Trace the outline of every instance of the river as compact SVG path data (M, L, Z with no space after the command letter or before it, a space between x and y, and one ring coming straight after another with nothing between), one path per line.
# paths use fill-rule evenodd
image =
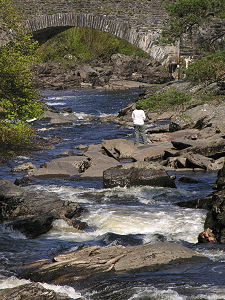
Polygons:
M193 299L225 299L225 245L207 244L197 244L197 236L202 230L207 211L177 207L176 202L194 199L205 196L211 192L216 176L215 172L209 173L203 172L189 173L179 172L176 181L177 189L159 188L147 186L140 187L104 189L101 180L92 180L72 181L59 179L55 180L38 180L24 188L29 191L50 191L56 194L63 200L68 200L77 202L88 209L88 213L80 219L88 223L88 229L82 232L71 227L62 220L55 221L52 230L38 238L31 240L25 238L22 234L0 225L0 289L18 286L30 281L16 279L15 267L38 259L51 258L55 255L64 251L76 250L80 245L114 245L126 240L109 233L128 236L138 240L142 243L153 243L159 241L167 241L179 243L185 246L198 251L210 258L210 263L177 267L169 270L137 274L136 276L124 276L100 282L90 290L76 290L72 287L42 284L44 287L67 293L70 299L77 299L82 296L86 299L119 299L123 300L142 299L188 300ZM41 91L46 103L57 108L72 107L73 112L79 118L70 126L52 127L44 120L36 124L38 134L46 139L55 136L60 137L61 141L53 149L42 151L31 157L20 156L14 161L10 161L7 166L1 166L0 178L14 182L16 178L21 178L24 174L10 171L15 166L31 160L38 167L44 162L53 159L61 152L73 149L76 153L74 147L81 144L99 144L105 139L123 138L133 140L133 128L119 126L118 124L101 122L101 118L108 115L117 114L120 109L126 105L135 101L139 91L124 91L110 92L94 90L79 90L77 91ZM185 184L178 181L179 176L187 175L199 180L199 184Z

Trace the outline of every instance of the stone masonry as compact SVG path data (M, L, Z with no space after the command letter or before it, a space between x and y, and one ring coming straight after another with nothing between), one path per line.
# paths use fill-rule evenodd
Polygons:
M126 40L148 53L158 61L164 64L168 63L170 57L177 57L179 54L179 47L173 45L161 46L155 45L154 43L159 34L164 23L169 19L163 7L163 1L159 0L141 0L137 1L131 0L92 0L94 1L85 0L13 0L18 10L23 14L27 27L31 30L35 37L39 42L43 42L55 34L72 27L88 27L104 31ZM7 40L4 35L0 35L0 46L4 44Z

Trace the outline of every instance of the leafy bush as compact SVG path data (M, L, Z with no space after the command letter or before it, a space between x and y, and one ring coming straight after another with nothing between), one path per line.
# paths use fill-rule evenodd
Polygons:
M137 103L142 109L150 111L163 111L168 109L172 109L177 106L184 104L191 100L191 95L178 91L172 88L166 92L159 92L152 95L149 98L143 99L138 100Z
M198 59L194 62L190 64L188 69L187 70L186 75L187 73L187 78L196 83L201 83L203 82L210 83L225 79L225 50L221 51L218 51L214 54Z
M73 57L73 59L78 60L84 62L97 59L102 61L109 60L113 54L118 53L129 55L146 56L148 55L145 52L123 40L119 39L112 35L101 31L88 28L71 28L57 35L42 45L39 50L41 53L41 57L43 62L52 61L60 61L65 58L69 55Z
M37 101L39 94L37 90L32 85L32 74L30 70L30 66L37 61L36 51L37 43L32 40L32 36L24 29L20 22L20 17L14 9L10 0L0 0L0 11L1 23L7 30L13 34L11 42L0 48L0 109L4 112L4 116L7 122L1 122L0 131L1 144L4 144L8 146L12 145L16 142L27 142L27 139L30 135L31 129L26 123L26 119L41 118L43 112L43 108L41 103Z
M18 151L23 150L23 146L24 148L31 140L34 136L34 130L24 122L16 122L15 124L7 122L8 121L0 121L0 144L1 152L8 151L14 151L18 153Z

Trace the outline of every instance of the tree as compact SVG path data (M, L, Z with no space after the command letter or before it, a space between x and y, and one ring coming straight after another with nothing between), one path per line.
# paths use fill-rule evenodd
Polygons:
M193 30L200 27L203 23L208 22L208 24L213 23L213 17L219 18L221 20L225 18L225 0L185 0L169 1L167 0L165 7L170 17L169 26L165 27L162 32L162 36L167 39L167 41L173 42L181 38L183 34L188 33L192 34ZM208 43L214 43L224 36L223 30L216 33L211 39Z
M32 132L30 126L27 122L28 119L37 118L41 118L43 111L43 107L41 103L37 101L39 96L38 91L32 86L32 73L30 70L30 66L37 61L36 51L37 43L33 41L32 37L26 30L22 24L21 18L9 0L0 0L0 19L1 27L7 29L7 31L10 36L11 41L0 48L0 106L4 113L5 119L0 121L0 143L7 146L14 145L15 141L10 138L11 137L15 138L17 136L16 131L20 137L20 141L16 140L16 144L21 141L22 145L30 136ZM21 129L25 133L21 135Z

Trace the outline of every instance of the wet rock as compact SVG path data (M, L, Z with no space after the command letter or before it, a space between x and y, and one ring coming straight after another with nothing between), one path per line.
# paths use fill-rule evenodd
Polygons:
M190 201L177 203L177 205L184 207L207 209L208 211L207 215L205 220L204 227L205 232L199 234L199 242L209 242L207 235L209 236L213 235L216 241L220 243L225 243L225 189L223 189L224 175L224 166L218 173L217 181L221 180L222 186L218 185L218 190L214 192L203 198L197 199ZM208 229L212 230L211 235L209 235L209 231ZM214 186L217 187L217 185Z
M158 165L146 162L139 162L135 163L129 163L117 167L111 168L103 172L103 183L105 188L120 186L134 186L145 185L154 186L169 187L174 188L176 187L174 182L163 168Z
M108 246L117 245L130 246L134 246L143 244L143 242L141 238L140 237L136 237L133 235L123 235L112 233L110 233L112 232L104 234L101 238L101 243L104 243L102 244Z
M52 126L70 125L72 125L74 121L78 120L77 119L77 116L71 113L67 114L69 113L63 114L64 113L54 112L49 110L45 112L45 119L49 121Z
M51 227L52 222L57 219L64 219L70 226L72 223L71 219L74 219L80 216L83 210L79 204L67 201L68 202L63 201L53 194L41 192L35 193L27 192L22 188L15 185L9 181L5 180L0 180L0 222L4 222L8 226L12 227L24 233L28 237L36 237L41 234L46 233Z
M57 154L57 157L64 157L71 156L75 156L75 154L73 150L67 150L69 151L65 151L61 153Z
M216 242L216 240L212 230L209 228L205 229L202 233L199 234L198 238L198 242L201 243L210 243L208 242L212 243Z
M21 178L16 178L15 182L14 183L15 185L20 186L26 185L30 183L33 183L34 181L30 176L26 175Z
M83 286L87 287L100 280L104 280L108 277L112 276L114 277L118 274L149 272L166 269L172 266L183 264L190 264L199 263L204 261L208 261L208 259L197 252L175 243L154 243L156 244L151 244L126 247L120 245L104 247L94 246L73 252L62 254L55 257L53 263L46 262L45 264L41 263L38 266L38 263L24 266L24 270L21 270L20 277L36 281L42 281L50 283L65 284L71 284L74 286Z
M23 172L29 170L36 169L36 167L33 163L29 162L22 164L17 166L12 169L12 172Z
M26 218L24 218L20 220L16 220L7 224L7 226L12 228L12 229L20 232L26 236L28 238L35 238L49 231L52 227L52 223L54 220L53 216L48 214L44 214L46 215L32 217Z
M218 172L218 173L216 181L214 185L214 189L221 190L225 189L225 159L223 165L223 166Z
M56 293L55 291L44 288L41 284L35 283L28 283L30 284L26 284L15 287L14 288L0 289L0 299L3 300L15 299L14 300L24 299L41 300L39 299L48 300L67 300L71 299L70 297L64 294L60 293Z
M191 184L195 184L199 183L199 181L189 177L183 176L181 177L180 177L178 181L181 182Z

